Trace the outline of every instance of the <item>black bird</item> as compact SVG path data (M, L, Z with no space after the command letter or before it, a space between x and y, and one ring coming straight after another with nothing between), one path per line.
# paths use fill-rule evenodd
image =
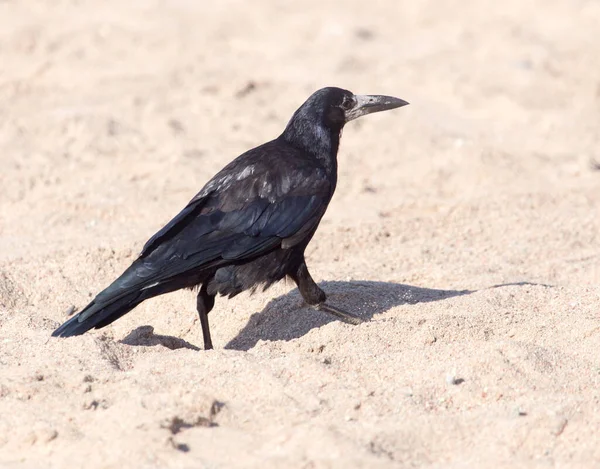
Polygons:
M366 114L397 108L409 104L404 100L386 96L360 96L343 89L328 87L317 91L296 111L280 136L239 156L212 178L178 215L146 242L139 256L128 269L80 312L53 332L53 336L66 337L80 335L93 328L102 328L119 318L147 299L183 288L199 287L197 307L202 328L205 349L213 349L207 317L214 305L216 293L230 297L263 284L264 289L287 276L294 280L307 304L352 324L363 322L360 318L326 303L326 295L312 279L305 262L304 253L319 224L333 195L337 181L337 154L343 127L347 122Z

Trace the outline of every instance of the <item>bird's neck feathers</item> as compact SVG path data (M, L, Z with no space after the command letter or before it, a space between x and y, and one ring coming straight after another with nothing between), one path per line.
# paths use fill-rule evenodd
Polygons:
M305 151L320 161L326 169L335 172L337 169L337 154L339 146L342 129L332 129L322 123L320 119L316 119L312 116L297 112L292 118L285 129L280 138L297 148Z

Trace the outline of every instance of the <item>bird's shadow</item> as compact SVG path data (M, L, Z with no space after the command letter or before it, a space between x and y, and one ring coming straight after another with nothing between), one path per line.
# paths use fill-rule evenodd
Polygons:
M164 335L154 334L154 328L148 325L144 325L133 330L119 342L127 345L136 346L152 346L161 345L169 349L174 350L182 348L186 348L196 351L202 350L200 348L182 339L176 337Z
M360 316L364 320L370 320L375 314L379 314L399 305L432 302L474 293L478 290L439 290L387 282L365 281L342 282L338 281L327 281L320 284L328 296L328 303ZM303 336L311 330L336 320L332 315L307 307L296 288L288 293L270 301L262 311L252 315L247 324L224 348L243 351L249 350L260 340L278 341L295 339ZM183 348L198 351L202 349L178 337L154 334L153 326L144 325L135 329L119 342L134 346L152 346L161 345L172 350ZM540 286L551 288L555 286L544 284L525 281L497 284L484 289L492 289L510 286Z
M384 312L397 305L438 301L457 296L473 293L473 290L441 290L424 288L395 283L368 281L353 281L349 282L327 281L319 284L328 296L327 303L336 306L359 316L364 320L369 320L376 314ZM303 301L297 289L296 289L269 302L263 310L252 315L247 324L224 348L229 349L246 351L250 349L260 340L278 341L295 339L303 336L311 330L336 320L332 315L308 307Z

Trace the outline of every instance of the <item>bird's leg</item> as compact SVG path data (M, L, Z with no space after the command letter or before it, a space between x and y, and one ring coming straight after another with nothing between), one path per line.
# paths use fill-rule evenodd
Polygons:
M356 325L363 322L362 318L338 308L325 303L326 295L324 291L315 283L307 269L305 262L302 262L297 271L292 275L290 275L297 285L304 300L311 306L321 311L326 312L335 316L339 319L346 323Z
M201 323L205 350L213 349L208 320L208 314L213 308L215 301L215 295L209 295L207 291L206 283L202 285L197 297L197 309Z

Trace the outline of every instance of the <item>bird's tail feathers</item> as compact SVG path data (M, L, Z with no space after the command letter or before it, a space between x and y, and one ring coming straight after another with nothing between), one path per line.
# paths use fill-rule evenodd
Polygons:
M100 328L106 326L130 311L145 299L142 292L137 291L124 296L109 304L92 302L76 315L68 320L53 332L51 336L58 337L69 337L83 334L93 328Z

